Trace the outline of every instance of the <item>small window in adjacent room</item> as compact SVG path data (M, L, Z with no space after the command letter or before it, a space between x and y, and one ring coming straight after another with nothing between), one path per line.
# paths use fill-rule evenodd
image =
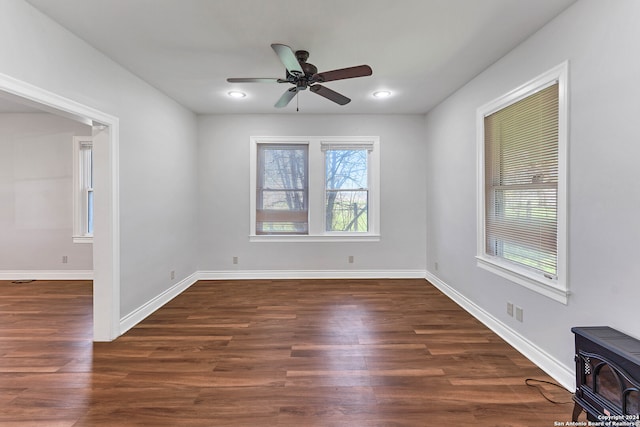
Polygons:
M567 65L563 64L478 110L479 191L478 222L478 262L480 266L566 304L568 292L564 276L565 266L566 194L565 189L567 129L566 104L566 85Z
M251 241L346 241L379 240L379 137L251 137Z
M73 241L77 243L91 243L93 238L93 150L91 137L73 137L73 181L74 185L73 198L74 211L73 232Z

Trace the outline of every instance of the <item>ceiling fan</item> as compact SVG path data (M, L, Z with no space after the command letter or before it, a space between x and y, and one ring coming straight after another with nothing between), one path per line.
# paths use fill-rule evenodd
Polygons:
M268 83L289 83L295 86L287 89L274 106L280 108L287 106L292 99L296 96L298 92L306 89L340 105L345 105L351 101L349 98L320 84L326 82L372 75L372 68L367 65L361 65L318 73L316 66L310 63L306 62L310 53L304 50L293 51L289 46L281 44L271 44L272 48L278 56L286 69L286 78L228 78L227 81L231 83L247 83L251 82Z

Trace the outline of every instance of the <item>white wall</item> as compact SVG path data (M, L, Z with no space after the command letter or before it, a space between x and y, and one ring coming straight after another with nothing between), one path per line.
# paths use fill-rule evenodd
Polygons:
M632 0L603 1L581 0L521 45L470 82L428 114L426 120L428 204L428 270L481 308L573 371L573 337L569 328L581 325L608 325L640 339L640 325L636 315L640 298L640 219L640 196L637 168L640 151L638 119L640 115L640 57L637 53L637 44L640 39L640 2ZM474 256L476 248L476 165L475 114L478 107L515 88L565 60L569 60L569 92L570 126L569 149L569 240L568 279L571 293L568 305L563 305L476 267ZM524 308L524 322L520 323L505 314L507 300Z
M91 135L91 127L77 122L50 114L0 114L0 270L93 270L92 244L76 244L72 242L73 223L72 200L72 137ZM62 256L68 256L68 264L62 264Z
M0 73L34 85L119 118L119 142L120 302L121 317L127 315L163 292L180 280L196 271L196 247L197 225L196 122L195 115L135 76L21 0L2 0L0 6ZM170 270L176 270L175 282L170 279Z
M238 272L274 270L377 271L424 271L426 251L425 234L425 220L426 199L424 194L425 170L425 147L423 141L423 115L275 115L235 115L203 116L199 118L200 221L199 268L204 271L234 271ZM381 168L381 238L379 242L332 243L326 242L313 243L287 242L283 243L249 242L249 158L250 136L299 136L303 135L324 136L336 135L341 136L376 135L380 137ZM348 255L353 255L355 262L348 265ZM240 258L237 265L231 264L234 256Z

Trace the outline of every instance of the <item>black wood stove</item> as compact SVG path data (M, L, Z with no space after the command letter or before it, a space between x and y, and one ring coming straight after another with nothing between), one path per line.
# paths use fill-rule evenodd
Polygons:
M588 420L598 422L612 421L624 425L640 425L639 415L640 411L640 341L609 327L574 327L571 331L575 334L576 388L574 399L575 403L572 421L576 421L582 410L586 411Z

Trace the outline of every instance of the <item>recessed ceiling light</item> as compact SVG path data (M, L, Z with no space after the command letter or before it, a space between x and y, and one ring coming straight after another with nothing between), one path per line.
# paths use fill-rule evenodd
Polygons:
M373 93L373 96L376 98L386 98L391 96L391 92L386 90L380 90L382 91L377 91Z
M246 97L246 94L244 92L236 91L230 91L229 93L228 91L228 96L232 97L233 98L242 98Z

